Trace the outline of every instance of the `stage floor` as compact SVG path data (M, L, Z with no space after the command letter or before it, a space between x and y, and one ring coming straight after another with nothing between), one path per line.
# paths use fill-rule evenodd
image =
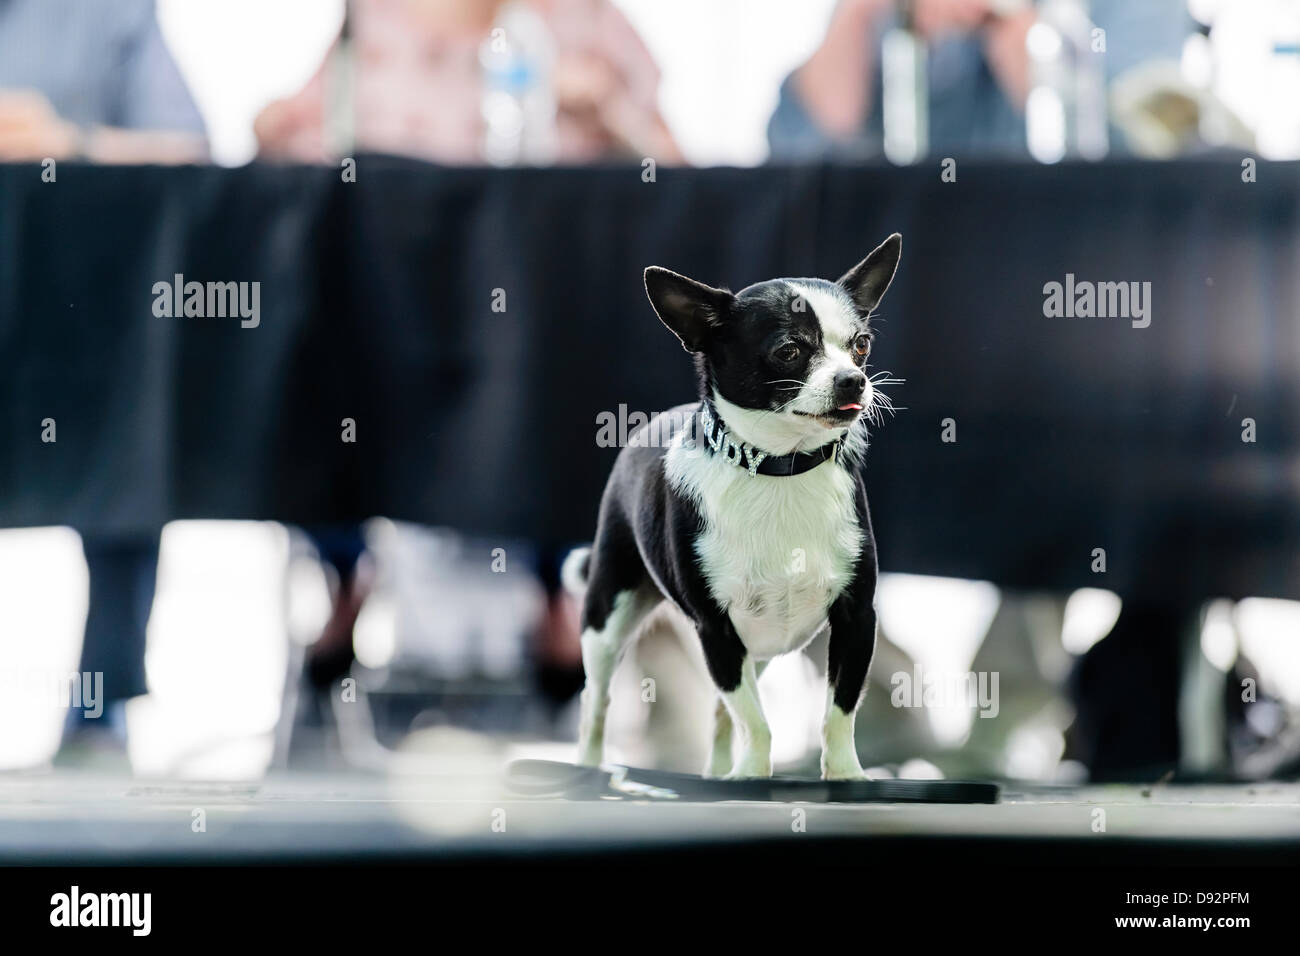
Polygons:
M761 847L769 853L849 854L854 847L922 845L933 851L977 849L1000 854L1001 863L1103 861L1233 863L1300 861L1300 784L1029 787L1006 784L998 805L832 804L522 799L504 792L497 768L479 765L448 773L388 778L355 774L282 774L251 782L155 781L71 771L0 775L0 864L129 864L286 862L453 862L677 854L706 848L733 852Z

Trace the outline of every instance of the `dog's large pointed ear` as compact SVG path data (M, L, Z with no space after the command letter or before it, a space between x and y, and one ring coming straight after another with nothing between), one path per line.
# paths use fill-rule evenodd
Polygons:
M660 320L680 339L687 352L700 352L706 348L710 335L725 319L735 298L729 291L711 287L661 267L653 266L645 269L644 280L647 294Z
M895 273L901 253L901 234L893 233L865 258L838 280L838 284L848 292L861 314L868 315L876 308L889 287Z

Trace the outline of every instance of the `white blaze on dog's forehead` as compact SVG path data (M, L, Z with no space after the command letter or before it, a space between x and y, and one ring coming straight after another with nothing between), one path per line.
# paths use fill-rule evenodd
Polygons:
M838 291L799 282L787 282L788 286L812 309L821 327L824 341L829 344L844 346L854 334L858 324L857 312L847 294Z

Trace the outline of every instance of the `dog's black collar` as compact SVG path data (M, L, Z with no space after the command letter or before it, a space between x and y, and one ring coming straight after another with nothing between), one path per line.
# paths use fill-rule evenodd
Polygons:
M744 469L751 475L787 477L803 474L829 461L838 461L845 440L844 436L809 452L796 452L779 456L760 451L748 443L733 438L711 402L706 400L701 402L697 415L698 429L703 438L702 447L710 449L728 462Z

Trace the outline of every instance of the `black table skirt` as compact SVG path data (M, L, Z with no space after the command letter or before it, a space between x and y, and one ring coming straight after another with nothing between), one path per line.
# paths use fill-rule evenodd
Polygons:
M601 487L616 450L597 443L600 413L650 412L693 397L690 361L647 306L640 272L657 263L733 289L773 275L837 276L892 230L905 234L902 267L883 307L873 364L908 380L890 391L904 411L878 430L865 468L884 569L972 577L1020 587L1096 586L1173 598L1257 594L1300 597L1300 166L1261 163L1255 183L1242 183L1239 161L1054 166L959 163L957 183L942 183L938 169L843 166L658 171L657 183L643 183L640 167L502 171L451 168L362 156L354 183L332 168L99 168L62 164L49 184L36 166L0 166L0 526L60 524L123 535L191 516L337 523L379 514L487 534L565 543L590 537ZM1077 280L1151 282L1151 322L1044 316L1044 283ZM260 320L155 316L155 285L184 281L260 282ZM955 419L957 442L941 442L943 419ZM356 420L356 443L342 442L343 418ZM1256 420L1257 441L1242 442L1243 418ZM1106 549L1106 574L1093 573L1094 548ZM57 442L42 442L43 420L55 419Z

